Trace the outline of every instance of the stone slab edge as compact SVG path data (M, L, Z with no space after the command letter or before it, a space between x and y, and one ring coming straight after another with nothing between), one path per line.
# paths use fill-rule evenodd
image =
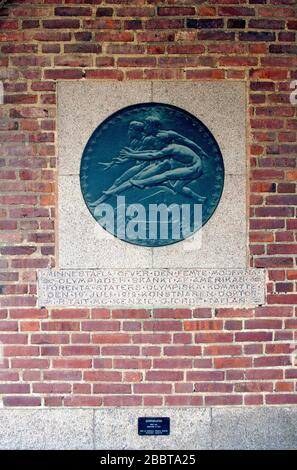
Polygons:
M167 408L103 408L99 409L85 408L66 409L62 408L41 409L25 408L0 409L0 449L20 450L57 449L90 449L113 450L155 449L190 450L235 449L242 450L297 449L297 407L291 406L282 407L278 406L262 407L226 407L204 408L199 407ZM137 420L138 416L168 416L171 420L171 436L137 436Z
M38 270L38 307L100 307L175 307L220 306L249 307L265 304L265 270L255 269L212 269L152 269L72 270L48 270Z

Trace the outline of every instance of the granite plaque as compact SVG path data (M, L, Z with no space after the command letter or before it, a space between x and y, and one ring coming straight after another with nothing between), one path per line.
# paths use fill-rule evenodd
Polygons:
M100 306L141 307L216 306L254 306L264 304L265 270L253 269L244 270L238 269L121 269L104 270L38 270L38 300L39 306L52 307L96 307Z
M245 137L246 115L246 83L237 81L227 83L182 81L88 81L62 82L57 84L59 168L58 184L57 269L224 269L244 269L248 267L246 213L246 141ZM196 229L195 235L202 234L202 242L189 250L190 233ZM164 212L155 214L159 219L147 215L148 207L161 205ZM106 226L107 219L100 205L115 213L110 226ZM177 229L181 220L184 231L172 233L172 225ZM146 151L150 153L148 162L141 159L146 156L134 153ZM180 206L185 206L186 226L184 222ZM147 221L151 221L152 235L147 232ZM119 228L131 229L128 233L117 232ZM159 151L167 155L160 158ZM159 234L163 226L166 233ZM196 217L191 216L197 208ZM168 211L173 204L174 210Z

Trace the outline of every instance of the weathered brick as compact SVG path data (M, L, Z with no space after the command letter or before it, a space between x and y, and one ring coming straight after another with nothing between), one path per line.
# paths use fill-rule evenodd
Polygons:
M80 26L80 21L75 19L55 19L53 20L44 20L42 23L44 28L49 29L78 29Z
M0 79L4 81L5 102L0 111L1 156L0 237L1 245L0 278L1 284L0 339L8 348L9 361L5 359L0 376L4 406L205 406L293 404L295 372L292 366L290 345L296 338L296 194L296 129L295 108L289 103L290 81L296 79L296 22L293 0L253 0L249 2L226 0L207 3L186 1L164 5L144 1L111 0L105 4L99 0L67 0L53 4L50 0L44 5L22 3L12 8L7 4L0 19L1 65ZM267 268L266 304L253 308L204 308L182 309L82 309L78 308L40 309L36 307L36 268L53 266L55 253L56 169L56 80L76 79L119 80L242 80L248 83L247 103L250 114L248 119L250 196L249 242L250 266Z
M92 14L92 9L89 7L55 7L54 12L56 17L57 16L91 16Z

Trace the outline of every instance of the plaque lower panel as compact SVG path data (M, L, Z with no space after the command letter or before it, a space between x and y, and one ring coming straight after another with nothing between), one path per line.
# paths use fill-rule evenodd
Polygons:
M265 271L258 269L154 269L72 270L39 270L38 275L38 307L98 307L102 306L117 307L186 307L209 306L242 306L247 307L261 305L265 303Z

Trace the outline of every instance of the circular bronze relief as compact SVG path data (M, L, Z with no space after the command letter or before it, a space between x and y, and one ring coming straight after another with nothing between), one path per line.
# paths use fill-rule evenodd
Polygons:
M115 236L127 242L148 247L162 246L178 242L190 236L209 220L218 205L223 190L224 180L224 164L220 149L213 135L201 121L186 111L171 105L158 103L145 103L127 107L111 115L96 128L86 145L81 160L80 178L82 193L88 209L99 224Z

